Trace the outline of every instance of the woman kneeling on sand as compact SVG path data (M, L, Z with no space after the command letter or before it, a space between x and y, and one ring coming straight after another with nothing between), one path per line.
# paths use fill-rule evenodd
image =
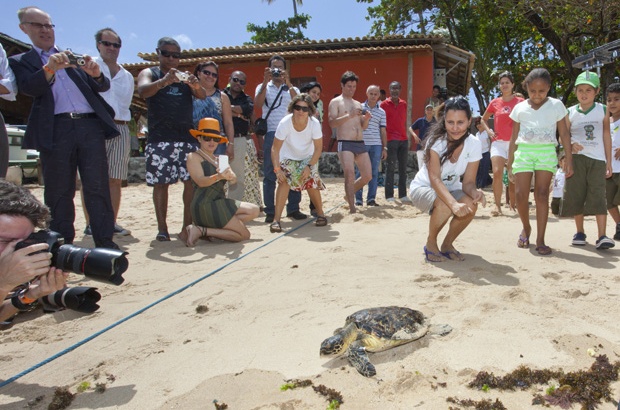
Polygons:
M476 189L476 176L481 154L481 143L468 132L471 124L471 109L466 99L462 97L454 97L446 101L444 114L430 130L425 150L423 166L411 183L409 196L415 206L424 212L430 213L429 232L424 249L426 260L430 262L441 262L447 259L461 261L465 258L454 248L453 243L474 218L478 202L485 206L486 202L483 191ZM452 217L448 231L441 246L438 245L438 234L448 221ZM459 182L463 175L463 183Z
M288 109L289 114L280 121L276 131L271 154L278 183L276 198L274 220L270 227L271 233L282 232L280 221L282 212L286 202L289 190L294 190L298 191L307 190L311 201L316 208L317 216L315 226L327 226L327 219L323 212L320 190L325 188L318 172L318 164L322 151L322 131L320 123L314 116L316 108L310 96L304 92L294 97L289 104Z
M228 143L227 138L220 135L219 121L212 118L204 118L199 121L198 130L190 130L191 135L199 140L200 146L196 152L189 154L187 161L187 167L195 188L191 209L193 224L186 227L187 233L187 246L194 246L200 237L212 237L234 242L250 239L250 233L245 224L247 222L258 217L260 210L258 206L250 203L227 199L225 193L225 185L228 181L233 185L236 181L236 176L229 166L225 165L223 170L219 165L219 159L213 154L220 143Z

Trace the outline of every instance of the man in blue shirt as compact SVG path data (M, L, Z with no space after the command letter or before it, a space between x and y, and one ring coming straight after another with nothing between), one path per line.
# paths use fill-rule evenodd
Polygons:
M409 132L413 142L417 144L416 152L418 165L418 169L421 169L424 159L424 144L423 142L430 127L435 122L433 105L429 104L425 108L425 116L417 119L410 127Z

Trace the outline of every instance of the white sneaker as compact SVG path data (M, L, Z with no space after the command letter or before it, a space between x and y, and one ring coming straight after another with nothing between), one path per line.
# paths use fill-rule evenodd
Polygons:
M114 228L114 234L117 235L122 236L126 236L131 234L131 231L122 227L119 225L115 223Z
M410 198L406 196L402 197L398 199L403 203L412 203L412 202Z
M395 202L395 198L391 197L393 198L387 198L386 201L390 203L394 203Z

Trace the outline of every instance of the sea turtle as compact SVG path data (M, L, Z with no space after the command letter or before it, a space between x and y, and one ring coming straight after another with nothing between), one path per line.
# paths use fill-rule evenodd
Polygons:
M344 327L336 329L333 335L322 342L320 350L321 356L330 355L345 355L351 365L355 367L359 373L366 377L373 377L376 373L375 367L370 362L366 352L376 352L385 350L417 340L428 334L446 335L453 329L448 325L431 325L426 317L419 311L403 307L391 306L389 307L379 307L360 310L347 317Z

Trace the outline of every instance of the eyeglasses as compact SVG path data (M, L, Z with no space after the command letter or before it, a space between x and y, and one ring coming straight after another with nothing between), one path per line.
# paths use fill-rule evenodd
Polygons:
M181 53L179 52L172 52L164 50L159 50L159 53L164 57L171 57L175 59L179 59L181 57Z
M117 49L119 49L121 48L121 44L120 43L105 41L106 40L101 40L97 43L104 45L104 46L109 47L111 46Z
M218 142L222 139L221 138L217 137L211 137L201 136L201 139L206 142Z
M217 73L206 70L203 70L201 71L205 76L214 78L214 79L218 78L218 74Z
M231 76L231 80L236 83L238 83L243 86L246 85L246 81L244 80L242 80L238 78L232 78Z
M294 106L293 104L293 109L298 111L302 111L306 113L308 113L310 110L310 108L306 106L302 106L295 104Z
M23 22L20 24L28 24L34 27L39 30L45 29L49 30L53 30L55 26L54 24L43 24L35 22Z

